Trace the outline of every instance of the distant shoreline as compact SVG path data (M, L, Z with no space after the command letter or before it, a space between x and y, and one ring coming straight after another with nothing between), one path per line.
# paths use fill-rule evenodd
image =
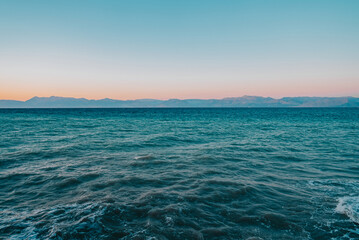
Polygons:
M0 108L17 108L21 109L28 108L328 108L359 107L359 98L353 97L285 97L278 99L269 97L251 96L217 99L173 99L165 100L149 99L127 100L102 99L98 100L91 100L84 98L74 98L56 97L34 97L26 101L8 100L0 100Z

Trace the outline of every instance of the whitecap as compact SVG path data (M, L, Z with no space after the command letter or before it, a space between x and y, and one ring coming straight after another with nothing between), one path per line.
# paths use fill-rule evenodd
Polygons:
M352 221L359 224L359 196L353 197L343 197L338 199L338 203L335 209L336 212L342 214L344 214L349 217Z

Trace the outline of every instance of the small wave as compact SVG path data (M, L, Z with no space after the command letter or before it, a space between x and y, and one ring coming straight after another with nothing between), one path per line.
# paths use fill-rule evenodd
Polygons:
M60 182L56 184L56 186L59 190L60 189L71 187L74 187L82 183L81 182L79 179L78 179L74 177L69 177L71 178L67 178Z
M154 156L150 154L147 154L149 155L145 155L137 156L133 159L138 160L149 160L154 159Z
M163 165L168 164L168 161L158 160L155 160L151 161L135 161L130 163L131 166L136 167L146 167L146 166L151 168L155 167L159 165Z
M358 224L359 224L359 198L358 196L356 197L345 197L339 198L338 203L335 209L336 212L342 214L346 215L348 217L354 222Z

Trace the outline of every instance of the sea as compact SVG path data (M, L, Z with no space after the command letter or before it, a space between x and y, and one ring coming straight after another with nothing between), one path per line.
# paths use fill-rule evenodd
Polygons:
M126 109L0 109L0 239L135 239L139 240L192 239L240 239L249 240L286 239L335 239L340 240L359 239L359 108L136 108Z

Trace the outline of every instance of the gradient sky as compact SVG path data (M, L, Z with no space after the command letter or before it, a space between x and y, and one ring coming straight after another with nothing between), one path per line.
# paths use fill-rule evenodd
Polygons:
M26 0L0 0L0 99L26 100L34 96L53 96L126 99L151 98L165 99L172 98L217 98L247 95L256 95L276 97L291 96L359 96L359 0L353 0L261 0L216 0L179 0L112 0L83 1L67 0L50 1Z

